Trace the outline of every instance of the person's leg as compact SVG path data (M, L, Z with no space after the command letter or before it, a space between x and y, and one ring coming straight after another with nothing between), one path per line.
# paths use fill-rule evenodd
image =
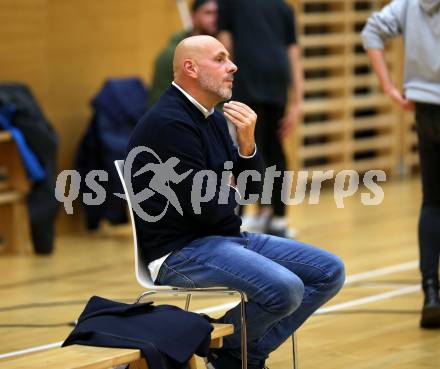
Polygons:
M173 252L165 261L159 272L156 283L160 285L169 285L183 287L207 287L224 286L244 292L249 300L246 304L247 328L248 342L254 341L263 335L269 327L282 318L291 314L302 302L304 287L302 281L297 276L273 261L249 249L249 239L244 237L232 237L212 236L195 240L181 250ZM236 307L224 318L223 322L234 324L235 330L234 334L224 339L224 348L237 348L237 356L240 352L240 306ZM249 364L256 363L262 358L249 356Z
M264 155L266 164L266 167L275 166L277 171L281 171L282 174L286 171L286 159L283 148L283 144L279 136L280 121L284 115L285 107L271 104L264 105L266 121L265 119L264 131L265 149ZM283 177L279 177L275 178L273 187L272 200L273 213L274 217L285 217L285 205L281 200Z
M290 271L300 278L304 285L303 299L299 308L270 327L263 336L249 345L249 353L255 355L268 355L277 348L321 306L335 295L342 288L345 278L344 265L338 257L328 252L303 243L267 235L247 234L252 250L274 261Z
M416 106L416 124L418 137L423 196L422 205L419 221L419 234L420 268L422 276L422 283L425 296L424 307L422 313L421 325L424 327L440 327L440 303L438 294L439 284L439 277L440 233L440 173L438 170L438 164L440 161L440 105L418 104Z
M282 195L283 175L287 168L286 161L286 157L283 148L283 143L279 136L280 123L285 113L285 107L273 104L264 104L264 118L263 137L265 150L264 154L266 167L275 166L277 171L281 172L281 176L274 178L271 202L271 208L272 212L270 222L268 222L267 233L277 236L292 238L296 238L297 232L293 228L289 228L285 215L286 211L286 206L282 201Z
M158 283L189 287L225 286L243 291L248 297L249 301L246 305L249 361L250 365L258 365L315 310L337 292L343 283L343 267L339 259L328 253L307 245L284 239L266 235L244 234L242 238L218 237L208 237L194 241L190 245L168 257L159 272ZM224 349L230 349L231 354L240 357L240 311L238 306L226 313L220 321L233 324L236 328L234 334L224 339ZM278 324L285 316L290 318ZM294 313L298 308L298 317ZM296 269L299 275L291 269Z
M286 169L286 160L282 144L278 133L281 119L284 115L285 108L274 104L260 103L249 104L256 113L258 117L256 127L255 136L258 149L264 160L266 169L268 167L275 166L277 171L284 173ZM289 237L287 225L287 221L285 217L286 206L281 200L283 177L282 175L274 178L271 200L271 204L260 204L259 216L260 224L264 223L263 229L261 229L261 233L268 233L276 235ZM295 237L296 233L291 235Z
M266 168L266 160L268 152L268 141L266 137L267 123L269 115L265 105L260 103L248 103L248 104L254 111L257 115L257 121L255 129L255 141L259 152L264 161L264 165ZM251 232L265 233L273 211L271 206L261 206L260 201L256 204L257 208L257 213L243 217L242 229ZM242 205L240 214L243 215L243 207Z

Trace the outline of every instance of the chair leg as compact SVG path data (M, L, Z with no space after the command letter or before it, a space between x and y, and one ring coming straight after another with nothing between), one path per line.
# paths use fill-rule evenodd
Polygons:
M295 332L294 332L291 337L292 337L292 343L293 365L293 369L298 369L298 358L297 345L297 341L295 336Z
M190 306L192 296L190 293L186 295L185 310L188 311Z
M240 292L241 298L240 308L241 314L241 349L242 365L242 369L247 369L247 336L246 317L245 306L246 296L244 293Z
M144 292L138 296L138 297L134 303L136 304L141 303L142 300L146 297L151 295L156 294L156 291L151 291L153 290Z

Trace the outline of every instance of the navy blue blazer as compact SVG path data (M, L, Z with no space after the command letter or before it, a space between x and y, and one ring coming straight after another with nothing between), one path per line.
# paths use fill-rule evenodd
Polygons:
M154 306L152 302L137 304L126 304L105 299L94 295L89 301L79 318L77 325L64 342L62 346L77 344L92 346L140 349L145 357L150 369L172 369L184 368L186 363L194 353L203 356L207 356L209 351L210 335L213 328L207 320L198 314L185 311L175 306L167 305Z

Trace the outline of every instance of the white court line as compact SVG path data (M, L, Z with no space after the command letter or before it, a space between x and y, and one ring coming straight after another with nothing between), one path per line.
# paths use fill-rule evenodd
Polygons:
M418 261L412 261L388 267L373 270L348 276L346 277L345 284L350 284L362 280L374 277L405 271L415 269L418 267Z
M365 304L382 300L394 297L412 293L416 292L420 290L420 285L414 285L395 290L354 300L343 303L338 304L331 306L318 309L313 315L319 315L351 307Z
M357 306L390 298L416 292L421 288L418 284L391 291L354 300L319 309L313 314L316 315L325 314L325 313L343 309L354 306ZM415 269L418 265L417 260L392 266L373 270L348 276L346 278L345 284L348 284L369 278ZM16 356L39 351L46 350L52 348L60 347L63 341L53 343L6 353L4 354L0 354L0 359ZM205 313L205 314L227 310L237 305L237 301L230 303L224 304L193 311L197 313Z

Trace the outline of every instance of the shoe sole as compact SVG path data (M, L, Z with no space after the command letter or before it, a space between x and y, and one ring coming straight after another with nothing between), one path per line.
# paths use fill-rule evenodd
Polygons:
M436 306L432 307L427 307L422 310L422 316L420 325L424 328L440 328L440 306Z

